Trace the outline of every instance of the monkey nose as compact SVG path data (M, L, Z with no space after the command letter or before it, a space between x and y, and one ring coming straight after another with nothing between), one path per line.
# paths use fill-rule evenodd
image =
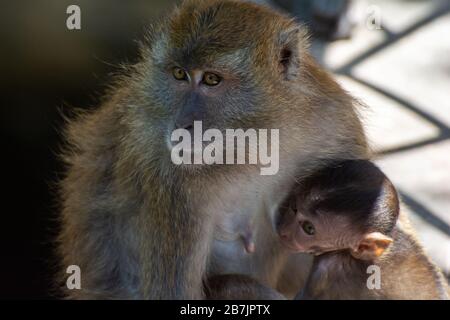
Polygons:
M279 218L276 223L276 229L279 236L284 238L288 238L292 232L291 232L289 223L284 219L280 217Z
M284 229L280 230L279 229L279 233L278 231L280 238L281 236L281 239L288 241L290 240L290 232L288 230Z
M288 235L282 235L282 239L286 241L291 241L291 237Z

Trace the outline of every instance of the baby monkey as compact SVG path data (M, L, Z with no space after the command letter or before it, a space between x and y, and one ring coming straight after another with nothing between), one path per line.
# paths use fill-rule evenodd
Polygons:
M442 274L426 255L412 233L402 225L399 215L399 201L396 189L379 168L369 161L363 160L348 160L323 169L308 178L296 187L291 195L280 208L277 230L283 245L295 252L306 252L315 255L312 268L305 286L295 299L447 299L447 283Z

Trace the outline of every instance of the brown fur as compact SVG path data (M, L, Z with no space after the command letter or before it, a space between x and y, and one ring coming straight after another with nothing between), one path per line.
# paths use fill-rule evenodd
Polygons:
M304 289L297 298L302 299L384 299L407 300L449 300L447 283L440 270L431 262L414 236L397 225L392 234L393 242L387 252L378 259L370 262L355 259L347 252L330 253L318 258L314 261L310 276ZM366 271L369 265L375 265L380 267L381 275L381 289L367 289L366 282L370 275Z
M80 265L82 274L82 289L66 292L70 298L147 298L160 299L204 297L202 282L207 274L216 274L226 270L247 274L272 287L276 286L283 267L289 260L280 248L272 226L273 210L293 183L293 176L303 176L334 159L368 158L369 154L363 130L357 114L355 101L340 88L327 73L319 68L307 52L308 43L304 31L289 18L257 5L235 1L211 1L187 1L174 11L171 17L155 27L142 47L142 60L130 68L111 90L98 110L79 117L68 125L66 158L68 169L67 175L61 183L62 203L62 231L60 237L60 252L64 269L71 264ZM209 106L215 111L209 113L205 123L218 128L280 128L280 170L276 176L261 176L255 165L178 167L171 163L166 144L167 126L171 123L179 105L176 91L170 90L167 65L174 61L186 68L215 68L234 78L232 90L238 90L239 94L226 95ZM233 242L218 244L214 237L215 223L226 211L255 216L256 253L252 255L233 255ZM292 58L286 66L280 64L281 54L287 50L292 50Z
M387 248L379 248L383 253L377 258L362 261L362 256L352 253L351 249L329 253L315 257L309 278L306 286L299 297L305 299L375 299L426 300L445 300L449 298L447 282L442 273L427 255L416 237L407 217L404 212L399 214L399 203L396 190L389 180L385 177L380 194L376 201L377 205L373 208L378 216L376 220L367 215L365 223L372 231L381 232L392 241ZM369 289L366 284L370 274L367 273L367 269L371 264L380 267L381 288L377 289ZM345 231L336 231L354 234L358 234L361 226L354 225L346 227ZM350 194L349 196L354 202L358 194ZM368 176L368 169L362 174ZM340 230L337 224L334 229Z
M448 292L448 285L446 280L437 266L428 257L419 243L414 234L403 228L400 222L398 223L392 234L394 240L391 249L384 255L380 259L379 263L382 275L381 280L381 290L378 292L374 292L376 298L393 299L405 299L426 300L449 299Z

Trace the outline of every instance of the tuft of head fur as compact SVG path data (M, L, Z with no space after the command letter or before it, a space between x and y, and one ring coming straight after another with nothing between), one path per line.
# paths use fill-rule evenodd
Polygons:
M338 162L320 170L303 181L296 191L304 200L305 204L311 212L323 212L335 216L341 215L347 217L351 222L353 227L363 233L378 232L388 235L394 229L399 215L400 207L397 191L385 174L372 162L364 160L348 160Z

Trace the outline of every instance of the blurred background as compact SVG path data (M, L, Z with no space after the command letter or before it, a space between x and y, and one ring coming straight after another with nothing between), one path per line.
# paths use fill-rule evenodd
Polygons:
M58 230L56 188L55 183L64 173L57 156L61 142L60 131L62 123L61 111L67 112L74 108L94 108L120 62L135 62L137 51L136 40L141 38L144 26L170 11L175 1L160 0L34 1L0 1L0 114L2 177L2 205L0 223L0 298L52 298L51 288L55 264L53 242ZM450 265L450 0L382 0L378 1L304 0L279 0L275 1L257 1L291 13L312 30L312 52L319 62L334 74L345 89L369 106L361 111L370 141L377 152L377 162L398 188L424 246L435 262L449 275ZM67 6L77 4L81 10L81 30L67 30Z

